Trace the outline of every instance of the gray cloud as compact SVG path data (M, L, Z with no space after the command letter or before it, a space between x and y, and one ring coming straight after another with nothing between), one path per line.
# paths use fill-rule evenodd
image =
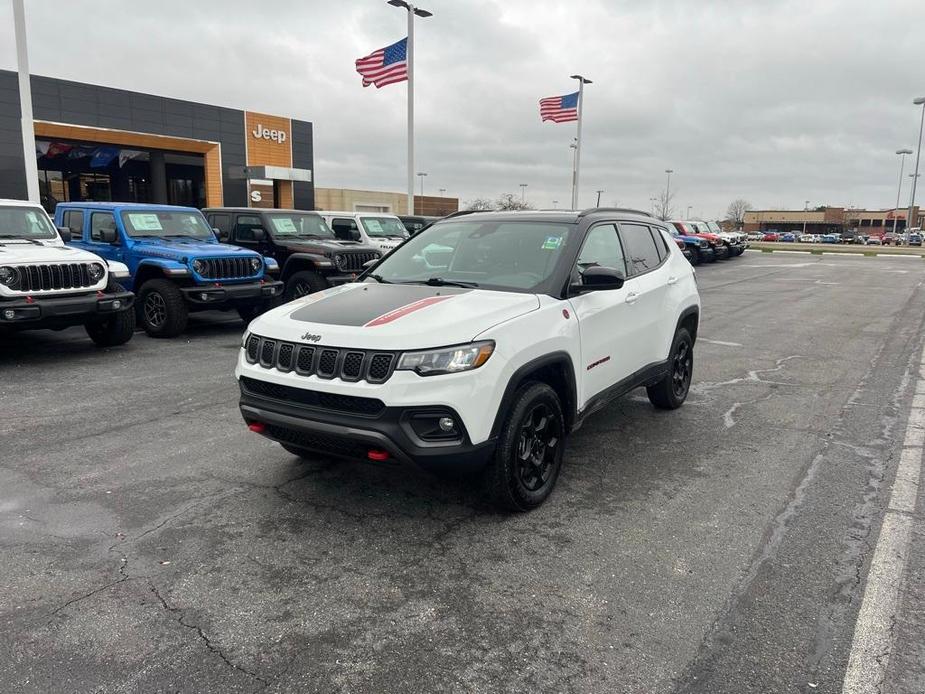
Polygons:
M528 196L538 207L569 199L571 125L540 124L537 99L575 89L568 75L579 71L596 81L587 91L581 204L593 203L595 189L604 188L603 202L645 207L664 185L664 168L673 168L677 207L710 217L721 215L730 199L744 196L757 206L801 206L806 198L815 203L890 206L895 197L897 148L914 146L918 117L910 99L925 94L921 39L912 28L925 25L925 6L919 1L712 1L700 0L548 2L525 0L428 1L436 16L417 24L417 169L429 171L428 191L443 187L464 199L518 191L518 183L528 183ZM352 65L356 58L405 35L404 14L378 0L287 2L216 1L133 3L105 1L27 3L30 53L34 73L303 118L315 122L317 185L403 190L405 178L405 87L362 88ZM13 68L11 17L5 2L0 14L0 65Z

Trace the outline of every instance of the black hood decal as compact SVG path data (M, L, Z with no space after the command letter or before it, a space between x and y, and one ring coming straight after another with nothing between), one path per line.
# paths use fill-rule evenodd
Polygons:
M359 288L334 294L297 309L289 317L294 320L322 324L352 326L362 326L405 307L420 302L421 308L434 302L435 298L447 298L472 291L465 288L443 287L434 287L419 285L392 285L365 283Z

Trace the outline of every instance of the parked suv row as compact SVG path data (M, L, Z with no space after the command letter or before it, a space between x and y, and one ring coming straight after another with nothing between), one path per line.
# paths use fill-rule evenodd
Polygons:
M670 220L669 222L677 239L685 244L686 251L685 255L693 265L732 258L740 255L748 248L748 240L745 234L740 232L723 232L715 222L706 222L698 220Z

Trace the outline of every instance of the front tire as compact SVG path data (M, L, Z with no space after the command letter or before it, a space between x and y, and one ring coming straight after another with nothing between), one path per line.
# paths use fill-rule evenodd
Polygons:
M85 324L85 329L88 335L95 344L100 347L107 347L118 346L126 343L132 338L136 324L135 310L130 308L121 311L100 322L92 322ZM107 288L107 292L120 292L125 291L123 287L117 283L111 283Z
M692 266L697 266L701 264L702 260L700 252L700 249L695 247L691 249L692 256L690 262Z
M188 322L188 310L182 294L175 284L167 280L161 279L148 280L140 289L138 301L138 316L141 320L142 325L148 335L157 338L168 338L177 336L185 330Z
M555 391L546 383L528 382L517 391L509 414L502 428L497 448L484 474L486 490L493 503L501 509L511 511L528 511L541 505L551 493L560 472L563 456L565 433L565 423L559 398Z
M326 280L322 276L315 272L309 271L300 271L295 273L287 280L285 292L286 301L290 301L327 288L329 286Z
M686 328L679 328L674 339L669 359L669 370L662 380L655 384L647 387L647 394L652 405L659 409L671 410L679 408L687 398L692 378L693 366L693 339Z

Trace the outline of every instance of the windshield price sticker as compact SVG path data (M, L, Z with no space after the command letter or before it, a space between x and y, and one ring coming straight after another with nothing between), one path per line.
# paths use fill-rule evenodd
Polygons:
M542 249L547 250L556 250L561 246L562 240L562 236L548 236L542 245Z
M369 233L382 233L383 229L381 224L379 220L371 219L365 219L364 222Z
M162 231L163 229L159 220L156 214L146 213L130 213L128 216L131 223L134 228L139 231Z
M299 232L291 218L274 218L272 221L277 232L284 234L294 234Z

